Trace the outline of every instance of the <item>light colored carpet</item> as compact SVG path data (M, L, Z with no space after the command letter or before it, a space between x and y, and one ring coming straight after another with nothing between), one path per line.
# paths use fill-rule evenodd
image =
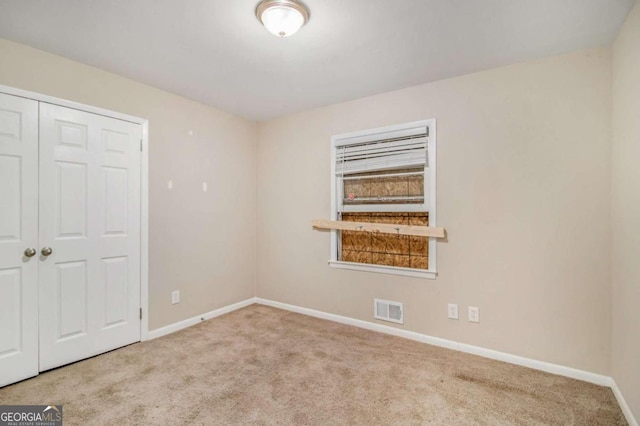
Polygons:
M181 424L223 425L230 424L367 425L415 424L460 425L550 424L555 425L617 425L626 423L611 391L606 388L554 375L259 305L251 306L153 341L137 344L45 373L35 378L0 389L0 404L62 404L66 425Z

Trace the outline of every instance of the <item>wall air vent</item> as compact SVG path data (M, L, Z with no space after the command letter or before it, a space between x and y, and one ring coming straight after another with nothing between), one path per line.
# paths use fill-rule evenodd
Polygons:
M374 318L386 321L402 324L404 323L403 318L404 314L403 305L402 303L390 301L379 299L374 299Z

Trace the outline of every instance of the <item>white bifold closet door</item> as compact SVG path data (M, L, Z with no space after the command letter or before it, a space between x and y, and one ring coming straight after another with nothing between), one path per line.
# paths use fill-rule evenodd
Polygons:
M141 174L140 161L141 125L45 103L40 103L39 196L39 247L51 249L51 255L40 255L39 270L39 353L40 371L52 368L114 349L140 340L140 286Z
M141 232L141 157L140 148L142 129L140 125L99 115L0 93L0 387L33 376L39 372L105 352L140 340Z
M38 242L38 102L17 97L0 94L0 386L37 375L38 369L38 256L29 257L24 253L29 249L36 250Z

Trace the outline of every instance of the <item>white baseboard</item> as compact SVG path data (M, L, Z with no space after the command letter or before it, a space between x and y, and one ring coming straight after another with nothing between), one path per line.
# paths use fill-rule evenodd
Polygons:
M634 416L633 412L632 412L630 407L627 403L622 393L614 379L612 379L612 384L611 388L617 400L626 419L630 426L639 426L638 422Z
M310 309L261 298L257 298L256 303L269 306L340 323L396 336L436 346L455 350L488 358L568 377L603 386L612 387L614 382L611 377L564 366L527 358L511 354L431 336L397 328Z
M256 303L256 298L251 298L240 302L217 309L204 314L200 315L163 327L148 332L148 340L158 338L189 327L199 323L204 320L208 320L222 315L251 305Z
M431 336L384 325L337 315L262 298L255 297L185 320L148 332L148 340L158 338L197 324L204 320L211 319L256 303L331 321L400 337L436 346L455 350L513 364L522 366L611 388L630 426L639 426L639 425L624 397L613 378L607 376L511 354Z

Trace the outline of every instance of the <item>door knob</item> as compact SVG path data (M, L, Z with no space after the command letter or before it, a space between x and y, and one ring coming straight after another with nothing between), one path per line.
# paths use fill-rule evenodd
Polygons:
M53 251L50 247L44 247L45 248L42 248L41 253L44 257L51 255Z
M24 252L24 256L30 258L34 256L35 256L36 252L37 251L33 248L27 248Z

